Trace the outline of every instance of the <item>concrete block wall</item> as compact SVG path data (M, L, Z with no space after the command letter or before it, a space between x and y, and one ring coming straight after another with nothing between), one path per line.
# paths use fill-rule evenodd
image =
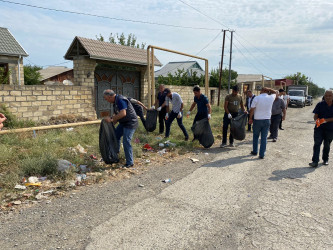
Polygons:
M0 103L6 105L13 114L17 116L17 118L23 120L44 121L48 120L52 117L56 117L60 115L67 115L72 114L92 119L96 119L95 103L94 99L93 88L84 86L56 86L34 85L17 86L11 85L0 85Z
M0 63L8 63L8 68L11 73L9 77L9 84L12 85L18 85L19 83L19 71L18 62L20 65L20 84L23 85L24 85L24 72L23 63L23 59L22 57L19 61L19 57L7 56L1 55L0 58Z

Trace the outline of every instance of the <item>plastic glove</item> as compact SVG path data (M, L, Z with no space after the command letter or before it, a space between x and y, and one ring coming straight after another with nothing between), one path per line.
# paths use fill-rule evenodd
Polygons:
M154 104L151 108L153 111L155 108Z
M211 118L211 114L208 114L208 120L212 119Z
M320 119L318 118L316 121L316 127L318 128L321 124L326 123L326 120L324 118Z
M186 116L187 116L188 119L189 117L191 112L189 111L188 111Z
M167 113L166 112L165 119L166 121L169 117L169 114Z
M179 111L177 118L180 119L182 117L182 113L180 112Z
M232 116L229 112L228 117L230 119L232 119Z
M162 107L158 107L160 108L157 108L157 111L161 111Z

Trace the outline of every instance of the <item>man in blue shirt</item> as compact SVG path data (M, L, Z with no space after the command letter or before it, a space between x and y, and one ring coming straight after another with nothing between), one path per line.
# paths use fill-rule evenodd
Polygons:
M207 97L201 93L200 87L196 86L193 89L194 97L194 101L191 106L188 112L187 111L187 116L188 118L191 112L195 107L197 104L197 113L194 119L193 124L195 124L195 122L203 119L206 118L210 119L211 117L211 105L210 105Z
M122 136L123 138L123 144L126 161L126 164L122 167L128 168L134 166L133 152L131 142L134 133L138 126L138 122L137 115L130 101L125 97L121 95L116 95L113 90L108 89L103 92L105 100L114 105L114 110L115 116L103 118L108 122L113 122L115 125L118 121L120 123L115 130L116 135L118 142L118 147L117 151L119 154L120 148L120 142Z
M327 90L324 96L324 100L318 103L313 111L314 115L314 120L321 119L320 123L314 128L314 140L313 153L312 162L308 164L312 167L317 167L319 161L320 149L322 142L324 142L323 153L322 155L323 165L328 165L329 155L330 149L330 145L333 139L333 94L332 90Z

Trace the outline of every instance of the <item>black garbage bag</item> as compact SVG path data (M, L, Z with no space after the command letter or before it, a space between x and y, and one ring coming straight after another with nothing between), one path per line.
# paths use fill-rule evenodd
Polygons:
M99 146L102 158L106 164L110 164L119 162L118 153L117 151L118 147L118 142L116 137L115 130L113 123L109 123L107 122L103 119L101 123L99 134Z
M246 135L246 131L245 127L247 122L247 114L241 114L231 120L231 124L230 129L232 135L234 139L239 140L244 140Z
M205 118L201 120L195 122L191 129L194 135L194 138L198 139L200 144L206 148L207 148L211 147L214 143L214 138L209 122L207 118Z
M158 111L156 110L147 110L145 127L148 132L153 132L156 128L157 123L157 119Z

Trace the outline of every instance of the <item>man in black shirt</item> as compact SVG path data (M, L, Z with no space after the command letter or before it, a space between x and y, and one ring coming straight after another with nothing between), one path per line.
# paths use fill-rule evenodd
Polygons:
M152 106L153 109L160 107L164 104L166 96L164 93L165 88L163 84L162 83L159 87L159 91L155 102L155 106ZM164 126L166 121L165 118L167 112L166 111L166 106L164 106L159 112L159 133L162 134L164 133Z
M323 153L322 155L323 165L328 165L329 155L330 149L330 145L333 139L333 104L332 106L333 98L333 94L332 90L326 90L324 97L324 101L319 102L316 106L313 112L314 114L314 120L316 121L316 125L314 129L314 140L313 153L312 162L308 164L312 167L317 167L319 162L320 148L322 142L324 142Z

